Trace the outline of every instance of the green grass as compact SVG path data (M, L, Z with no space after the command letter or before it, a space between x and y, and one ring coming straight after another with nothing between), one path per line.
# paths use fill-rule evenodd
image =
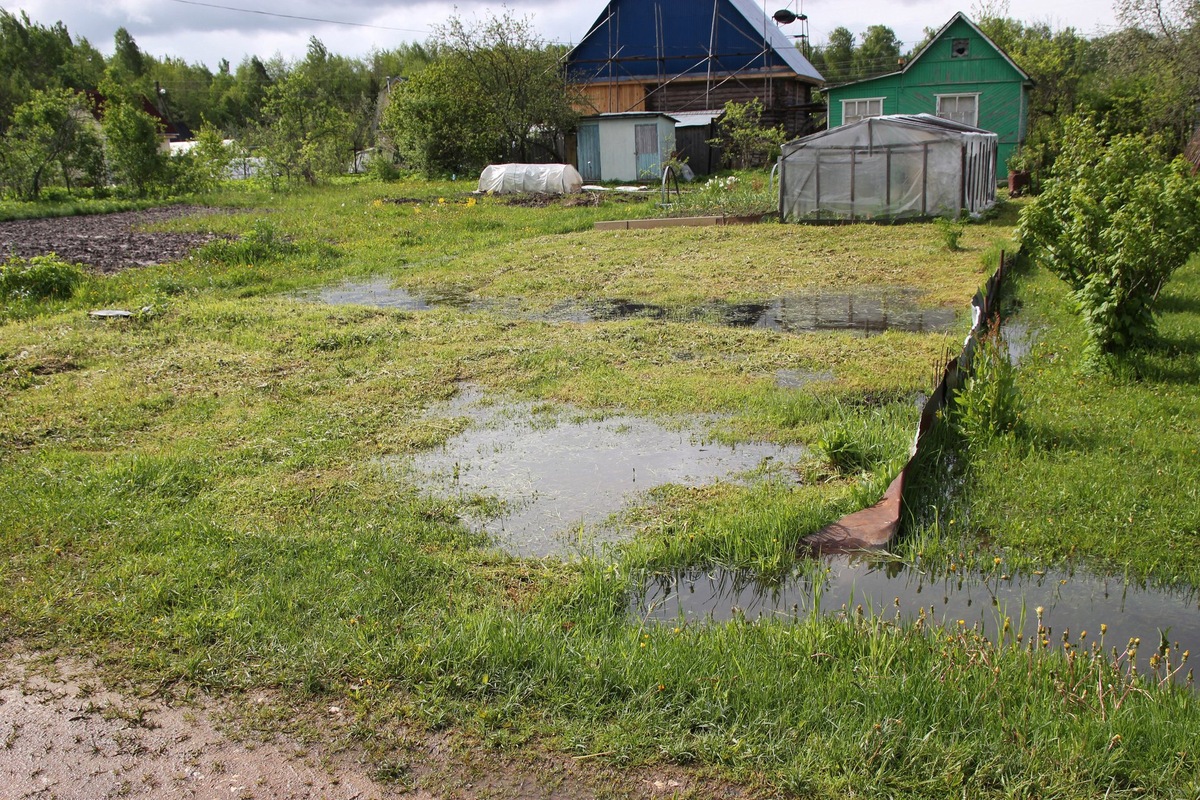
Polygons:
M962 252L945 251L933 225L762 228L595 233L595 220L657 213L653 202L524 208L486 197L470 205L461 184L351 182L284 196L250 188L218 199L236 212L174 221L168 227L246 234L267 220L272 234L217 247L182 263L84 279L70 299L48 301L0 330L0 628L27 647L96 654L110 671L144 686L277 691L286 698L337 698L384 771L405 771L383 742L396 718L423 730L447 729L480 753L556 751L608 766L673 765L736 780L762 794L804 797L1006 797L1195 796L1200 707L1190 691L1141 690L1105 658L981 641L971 630L939 631L858 616L702 625L642 625L628 613L642 571L722 565L778 577L793 565L797 539L872 499L907 450L915 420L914 393L929 388L931 366L963 333L791 336L764 330L638 319L580 325L445 308L417 313L312 304L290 293L356 276L386 275L415 291L452 285L482 299L518 299L532 309L593 295L666 303L760 297L816 287L915 286L931 304L965 305L987 268L980 259L1010 233L1004 220L965 229ZM619 549L568 562L516 559L494 552L460 524L454 503L424 496L379 466L379 458L437 446L462 426L426 413L464 381L516 397L576 404L585 414L630 413L708 419L715 438L807 444L812 456L749 485L665 486L628 514L636 535ZM1123 405L1159 408L1143 424L1146 463L1176 450L1148 422L1194 424L1194 335L1188 321L1167 319L1163 331L1177 346L1139 366L1158 382L1102 383L1085 397L1125 391ZM988 445L1021 456L1050 441L1088 453L1102 409L1085 409L1065 424L1047 413L1024 421L1027 438ZM1091 382L1068 367L1076 338L1068 320L1043 340L1063 372L1048 387L1079 392ZM1024 521L1011 505L986 533L1051 558L1068 543L1000 530ZM779 369L833 371L835 378L795 391L773 385ZM85 315L98 304L150 309L132 320L100 322ZM1029 310L1055 302L1054 287L1035 277L1023 284ZM1194 277L1182 272L1172 314L1190 315ZM1175 548L1184 573L1183 535L1157 544L1159 563ZM1151 469L1178 470L1181 492L1192 462L1163 460Z
M1014 433L972 440L966 447L965 482L961 495L942 510L941 520L958 519L960 531L938 531L952 551L979 541L1031 567L1070 559L1083 561L1099 571L1126 573L1143 580L1200 587L1200 394L1196 390L1200 375L1200 257L1174 276L1161 296L1160 339L1152 349L1125 359L1115 376L1088 372L1084 333L1062 283L1040 270L1020 274L1015 293L1021 304L1017 319L1042 328L1034 351L1020 363L1016 385L1024 410Z

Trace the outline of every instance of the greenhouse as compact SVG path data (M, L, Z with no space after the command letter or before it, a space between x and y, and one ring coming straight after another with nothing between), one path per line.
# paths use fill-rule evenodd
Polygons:
M963 214L978 215L995 204L997 144L997 134L922 113L868 118L799 139L784 146L778 165L780 185L780 218L785 221L832 219L888 220L940 216L957 218Z

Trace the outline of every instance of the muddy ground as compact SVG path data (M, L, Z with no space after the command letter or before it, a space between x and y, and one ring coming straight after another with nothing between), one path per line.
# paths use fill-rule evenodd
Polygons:
M191 206L171 206L130 212L0 222L0 264L13 255L25 258L52 253L71 263L81 263L101 272L110 273L131 267L170 262L184 258L197 248L217 237L206 233L153 233L140 230L145 226L193 214L215 213L213 209Z
M162 693L139 695L128 687L118 692L106 687L98 669L82 660L65 656L53 657L9 647L0 650L0 799L108 800L118 798L325 800L436 800L498 798L517 800L575 800L579 798L731 798L744 796L740 790L678 771L640 770L628 774L589 760L546 754L505 754L454 735L406 731L400 722L386 735L399 744L390 751L376 744L371 756L357 743L353 714L332 699L310 708L286 707L284 713L309 735L270 728L281 715L281 698L265 693L223 699L201 695L188 700L169 699Z

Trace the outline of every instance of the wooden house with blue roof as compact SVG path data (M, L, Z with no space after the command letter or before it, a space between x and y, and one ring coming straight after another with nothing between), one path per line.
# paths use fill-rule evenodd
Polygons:
M568 79L583 91L585 115L639 112L675 113L720 110L728 101L747 102L757 97L764 105L764 124L783 125L790 137L811 131L812 90L824 80L785 33L750 0L610 0L582 40L566 56Z
M1029 93L1034 81L1011 58L960 11L938 31L931 40L897 72L832 87L826 90L829 129L871 117L900 114L930 114L996 133L998 137L997 180L1005 178L1007 158L1025 139L1028 127Z

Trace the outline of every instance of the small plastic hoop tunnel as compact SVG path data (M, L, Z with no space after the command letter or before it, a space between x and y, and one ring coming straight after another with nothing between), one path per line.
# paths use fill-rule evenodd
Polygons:
M833 219L887 220L941 216L978 215L995 204L998 135L938 117L922 114L870 118L805 137L784 145L778 164L780 179L779 210L781 221Z

